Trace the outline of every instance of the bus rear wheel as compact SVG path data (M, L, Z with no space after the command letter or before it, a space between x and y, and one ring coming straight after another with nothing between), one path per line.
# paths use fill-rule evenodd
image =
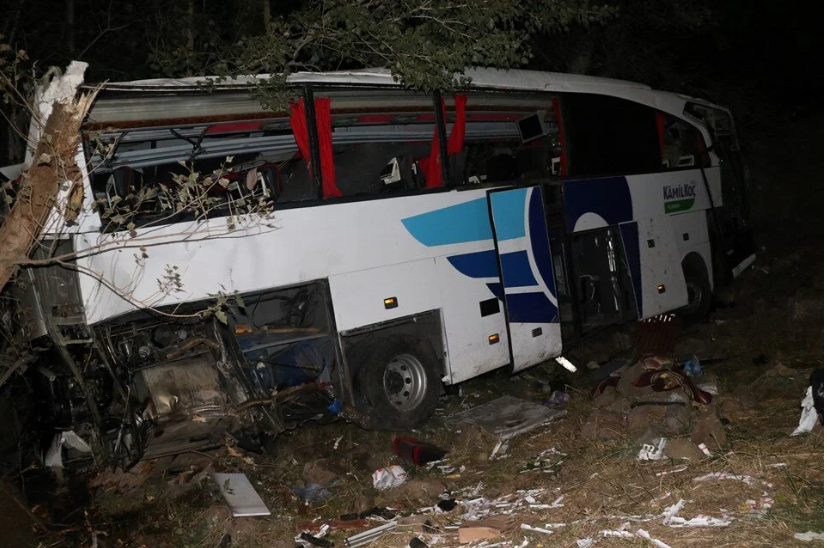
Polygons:
M705 271L690 264L684 263L683 269L688 296L688 303L678 311L679 316L686 322L691 324L705 320L709 314L712 304L712 291L710 283Z
M439 361L429 343L411 336L396 335L373 340L358 374L358 388L369 409L371 427L379 430L409 429L420 425L428 419L435 409L442 390Z

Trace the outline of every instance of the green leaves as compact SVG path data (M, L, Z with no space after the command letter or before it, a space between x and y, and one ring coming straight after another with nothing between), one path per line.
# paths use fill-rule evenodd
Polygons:
M271 80L262 82L257 91L258 98L271 109L283 111L290 100L284 86L287 75L299 71L319 71L369 67L386 67L405 86L422 90L449 90L461 87L457 74L472 66L514 68L528 64L532 58L532 45L539 35L566 31L570 25L584 26L604 22L616 16L613 8L591 4L583 0L537 0L531 3L515 0L413 0L309 0L271 20L257 33L249 33L224 45L214 35L204 39L203 51L183 51L179 48L155 52L166 75L178 64L178 73L190 73L202 56L202 72L217 71L221 77L233 74L272 74Z

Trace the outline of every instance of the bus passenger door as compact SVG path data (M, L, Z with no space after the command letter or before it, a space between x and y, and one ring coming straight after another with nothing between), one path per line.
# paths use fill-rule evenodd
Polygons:
M559 313L542 189L538 186L525 188L493 190L488 193L489 208L500 271L501 286L498 297L504 302L513 368L515 372L557 356L562 352L562 346Z

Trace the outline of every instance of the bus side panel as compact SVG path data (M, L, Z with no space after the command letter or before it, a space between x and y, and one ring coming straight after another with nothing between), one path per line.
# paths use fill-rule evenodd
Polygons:
M433 257L421 260L337 275L329 277L330 288L337 327L341 332L441 308L439 284ZM385 299L395 299L394 303L385 304Z
M633 218L638 220L686 213L690 211L702 211L709 208L709 200L704 183L703 175L698 168L678 171L630 176L626 177L632 202ZM705 172L713 199L719 201L719 172L719 168L707 168Z
M678 242L678 248L681 260L691 253L696 253L702 257L705 263L710 286L714 289L714 279L712 267L712 257L706 213L702 211L694 211L688 213L671 216L672 227Z
M447 344L449 371L448 384L458 383L509 363L509 342L503 303L497 296L500 286L495 251L491 249L480 252L437 258L436 267L442 302L442 314ZM497 335L500 340L492 345L489 340L490 335Z
M688 303L688 296L684 278L681 268L681 261L670 219L666 217L654 217L649 219L639 220L638 225L641 271L641 285L642 319L680 308Z

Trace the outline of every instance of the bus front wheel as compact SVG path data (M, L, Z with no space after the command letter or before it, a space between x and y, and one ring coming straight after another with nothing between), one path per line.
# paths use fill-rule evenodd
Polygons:
M359 390L369 408L371 427L380 430L409 429L420 425L428 419L436 407L442 388L440 374L440 363L429 343L414 337L398 335L373 340L358 374Z
M683 320L688 323L696 323L705 320L711 310L712 302L712 290L705 268L696 266L689 263L684 263L683 269L688 296L688 304L677 312Z

